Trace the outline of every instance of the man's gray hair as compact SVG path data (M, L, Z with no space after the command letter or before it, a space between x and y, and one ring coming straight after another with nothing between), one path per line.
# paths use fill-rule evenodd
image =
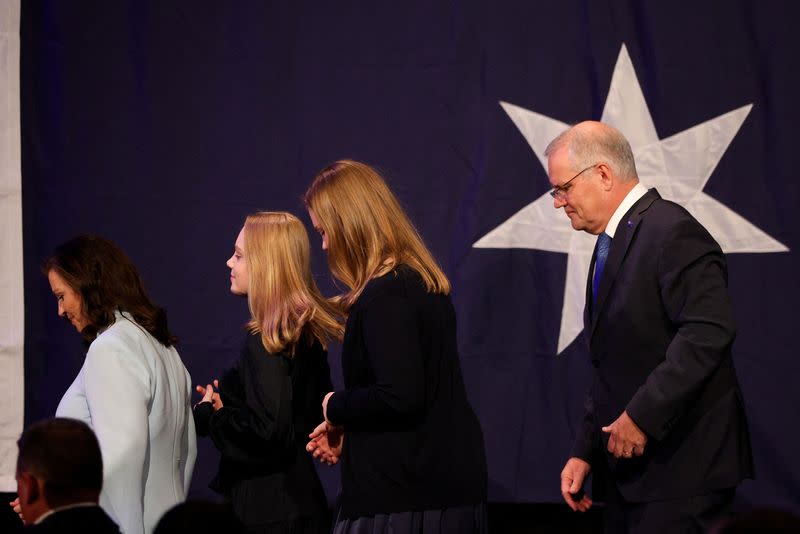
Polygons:
M592 165L602 162L607 163L623 182L638 178L634 159L631 147L626 138L616 129L605 124L596 123L596 127L585 127L582 123L563 132L550 142L545 151L545 156L549 158L552 153L565 147L568 149L568 157L571 167L577 172Z

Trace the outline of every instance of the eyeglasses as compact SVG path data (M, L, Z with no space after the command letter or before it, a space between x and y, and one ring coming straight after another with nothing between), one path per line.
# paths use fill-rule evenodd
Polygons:
M553 198L560 200L564 200L566 197L568 189L571 187L569 184L581 175L588 170L593 168L598 165L597 163L589 166L579 172L574 176L562 184L553 188L549 193Z

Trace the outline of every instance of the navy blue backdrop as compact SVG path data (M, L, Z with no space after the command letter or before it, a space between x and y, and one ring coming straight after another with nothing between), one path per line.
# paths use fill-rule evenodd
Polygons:
M56 317L56 304L37 266L57 244L79 232L99 233L119 243L140 267L152 297L168 310L171 326L181 338L179 349L195 381L205 383L235 358L247 313L246 301L229 296L226 261L245 214L260 209L282 209L304 214L299 198L317 170L336 158L351 157L380 167L453 282L463 368L470 396L485 430L492 501L558 502L558 476L569 449L590 373L582 335L557 356L567 259L564 254L526 249L475 249L471 244L548 190L546 173L499 101L506 101L567 122L600 118L621 45L626 44L661 139L751 102L753 108L703 190L791 249L781 254L729 254L730 285L740 331L733 351L747 402L758 476L738 492L742 504L780 504L800 512L800 429L800 364L796 355L798 237L797 127L800 117L800 61L795 51L795 1L631 1L411 2L27 1L22 2L22 108L24 233L26 305L26 421L49 416L82 363L84 348L73 329ZM216 467L217 455L206 441L202 444L192 494L202 496ZM326 293L334 291L317 237L314 270ZM336 470L324 472L328 489L335 492ZM330 360L339 384L338 353L334 348Z

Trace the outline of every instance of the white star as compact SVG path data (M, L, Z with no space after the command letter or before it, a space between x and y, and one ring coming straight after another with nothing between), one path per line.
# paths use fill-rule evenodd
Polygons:
M613 74L601 121L616 127L626 136L632 146L640 179L646 187L656 187L663 197L681 204L708 229L726 253L748 252L752 253L785 252L788 248L762 231L729 208L701 191L752 107L752 103L664 139L659 139L629 55L623 43ZM473 244L477 248L526 248L568 254L567 272L558 345L559 354L579 335L583 327L584 290L595 237L584 232L574 231L563 211L554 209L551 195L545 193ZM547 165L544 151L549 141L569 127L565 123L505 102L499 102L531 147L546 171Z

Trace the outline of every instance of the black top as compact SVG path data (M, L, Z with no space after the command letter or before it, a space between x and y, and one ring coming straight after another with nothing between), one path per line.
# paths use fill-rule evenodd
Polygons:
M81 506L57 511L43 519L40 523L25 528L24 533L55 534L62 533L66 534L79 532L103 534L119 534L120 530L114 521L98 506Z
M418 273L404 265L370 282L349 312L343 346L342 361L346 390L337 392L328 401L328 419L335 424L344 425L345 433L342 466L341 514L347 518L415 510L427 510L478 504L486 500L487 473L483 438L479 423L466 397L457 349L455 312L449 296L428 293Z
M221 453L219 472L209 487L229 498L236 514L247 526L314 515L327 515L327 501L310 455L305 449L309 434L322 420L321 403L324 395L332 389L326 351L317 342L310 346L300 342L293 357L283 354L270 354L265 350L259 334L248 335L238 363L225 373L219 383L223 407L215 413L210 402L199 403L194 410L197 433L202 436L209 435Z

